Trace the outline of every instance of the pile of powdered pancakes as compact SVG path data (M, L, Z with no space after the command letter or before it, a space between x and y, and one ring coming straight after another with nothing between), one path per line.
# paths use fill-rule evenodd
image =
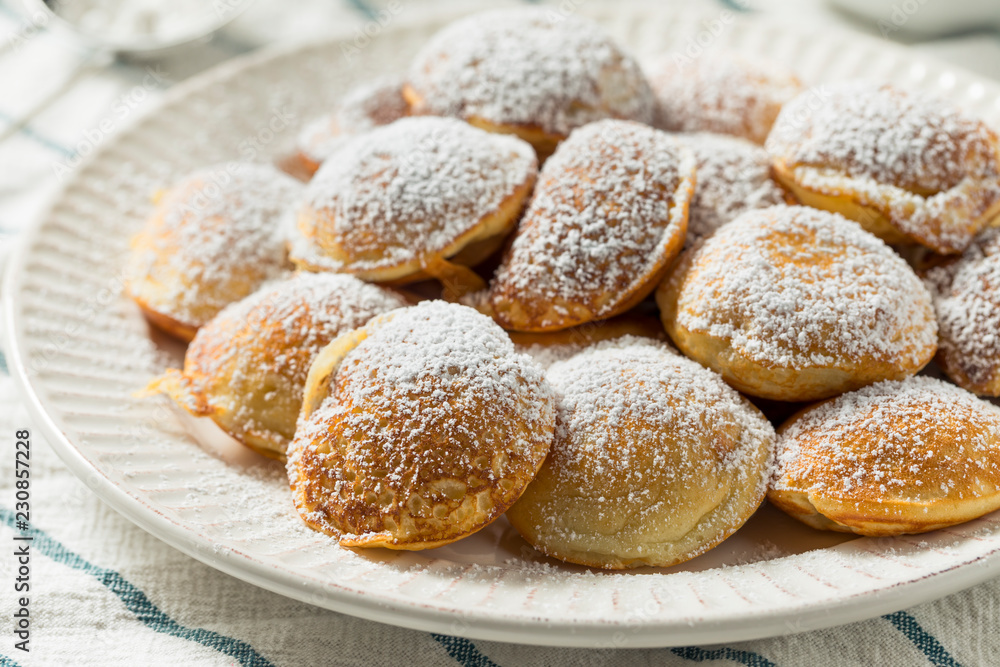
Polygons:
M1000 214L1000 143L992 130L944 101L870 81L827 85L821 103L782 65L717 50L692 59L668 53L641 65L592 22L536 8L483 13L454 22L428 42L404 74L359 88L301 133L297 155L280 165L244 164L222 183L210 166L166 190L132 246L129 292L155 326L189 342L183 370L170 370L149 386L261 453L286 462L294 506L306 524L347 546L418 550L458 541L505 515L539 552L574 563L609 569L680 564L727 539L765 499L813 528L871 535L918 533L973 519L1000 507L1000 409L976 396L1000 395L1000 236L990 225ZM918 373L934 358L951 383Z

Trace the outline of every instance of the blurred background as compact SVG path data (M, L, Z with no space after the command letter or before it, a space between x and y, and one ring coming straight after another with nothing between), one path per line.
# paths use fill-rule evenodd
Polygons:
M277 42L314 39L347 34L359 40L378 39L387 24L418 20L427 14L511 3L404 0L185 0L49 0L0 0L0 175L0 242L34 219L67 174L106 139L155 104L169 88L217 64ZM784 21L859 32L911 46L921 52L1000 80L1000 4L994 0L673 0L689 8L754 16L767 16ZM560 0L575 6L603 0Z

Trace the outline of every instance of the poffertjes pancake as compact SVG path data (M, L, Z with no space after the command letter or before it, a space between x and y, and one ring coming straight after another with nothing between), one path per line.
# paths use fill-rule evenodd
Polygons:
M983 122L969 117L942 99L864 81L824 85L818 102L815 93L804 93L784 107L765 145L772 157L776 179L803 204L840 213L890 243L918 243L941 253L960 253L978 232L1000 216L1000 140Z
M786 203L787 198L783 190L771 177L770 157L763 148L747 140L727 135L704 132L678 134L676 139L692 150L696 160L697 182L690 206L687 239L688 246L735 219L745 211Z
M939 345L936 361L949 378L962 387L979 395L1000 396L1000 229L992 228L980 234L961 256L952 257L922 273L932 295L939 328Z
M516 353L506 333L488 318L465 306L430 301L375 317L367 326L341 336L324 349L311 367L295 439L289 447L287 468L296 509L308 526L339 538L340 545L415 550L442 546L477 531L498 517L517 499L538 470L550 447L555 423L554 397L539 367L527 357Z
M929 292L906 262L882 241L843 216L805 207L778 206L745 213L684 253L656 292L664 327L678 348L687 356L720 373L732 386L747 394L775 400L798 402L825 398L886 379L902 379L916 373L934 357L938 334Z
M287 260L285 222L301 190L301 184L267 164L230 163L200 170L181 180L161 197L142 230L132 241L132 249L126 268L126 289L153 324L179 338L190 342L199 327L228 305L250 294L266 281L278 277L290 268Z
M224 430L253 449L269 457L284 461L285 451L294 434L309 367L319 351L339 335L363 325L374 316L406 305L405 299L388 290L346 275L302 273L286 280L269 284L250 296L224 309L199 330L187 351L183 371L170 370L150 387L168 394L192 415L209 417Z
M781 64L764 58L721 50L711 50L692 58L680 52L664 53L644 65L656 99L655 127L672 132L712 132L740 137L758 144L763 144L783 105L802 91L803 86L793 72Z
M689 205L695 183L694 155L673 137L651 127L628 121L604 120L576 130L544 165L534 195L486 293L471 295L467 302L489 312L503 328L518 331L554 331L624 313L651 293L684 243Z
M962 389L936 379L921 376L895 382L883 382L841 396L802 411L779 429L777 462L768 497L771 502L794 517L815 528L875 536L921 533L973 519L1000 508L1000 409Z
M666 342L668 338L661 321L655 316L640 315L633 311L607 320L601 320L554 332L535 333L525 332L507 332L517 350L530 356L540 365L546 369L555 362L565 360L596 344L628 336L645 338Z
M348 92L333 111L306 124L297 138L295 159L297 163L297 173L301 172L307 181L317 170L321 164L349 138L391 123L409 114L409 107L402 95L402 77L384 77L357 87Z
M487 133L456 119L422 117L402 119L347 141L327 160L307 187L290 256L300 268L348 273L369 281L398 284L434 277L445 283L471 277L467 267L477 264L495 251L515 225L536 179L537 163L530 145L514 137Z
M761 413L713 372L673 352L667 345L646 339L628 337L597 345L551 367L546 373L557 393L556 435L550 455L534 480L506 516L527 541L547 555L583 565L613 569L643 566L671 566L706 552L737 530L755 511L764 498L775 440L774 430Z
M648 123L652 121L654 96L638 63L602 31L594 21L541 8L489 10L451 23L429 41L413 60L403 92L414 113L453 116L490 131L515 134L532 144L543 161L573 129L606 118L619 118Z

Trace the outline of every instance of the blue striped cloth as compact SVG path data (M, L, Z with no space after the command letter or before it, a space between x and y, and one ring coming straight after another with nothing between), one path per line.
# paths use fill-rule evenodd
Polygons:
M402 629L326 611L255 588L214 570L161 543L112 511L71 475L33 429L32 469L33 527L24 535L32 537L31 651L16 650L12 631L15 597L6 587L0 610L0 665L431 665L477 667L512 666L743 665L751 667L851 664L956 666L1000 664L1000 582L991 582L920 607L834 629L724 646L618 650L558 649L479 641ZM9 239L38 216L42 205L80 158L116 129L99 129L111 109L123 109L125 117L154 103L174 81L148 81L143 69L117 64L78 84L39 118L0 147L0 243L9 246ZM321 33L324 26L371 20L381 5L368 0L298 1L300 11L287 15L288 4L262 1L210 45L173 59L166 71L188 75L246 51L267 37ZM57 83L79 56L65 37L51 31L33 31L6 0L0 3L0 27L7 45L0 58L0 125L11 122L45 87L38 82ZM10 443L16 428L31 428L31 422L7 373L7 363L0 352L0 438ZM15 528L12 456L0 456L0 543L11 546ZM11 586L16 569L10 556L5 556L0 586ZM738 12L766 4L729 0L721 3Z

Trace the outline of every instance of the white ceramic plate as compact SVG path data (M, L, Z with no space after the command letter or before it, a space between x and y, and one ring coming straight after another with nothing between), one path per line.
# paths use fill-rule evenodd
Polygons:
M829 626L885 613L953 592L992 576L1000 560L1000 520L994 516L919 537L860 539L811 531L767 506L723 546L679 568L610 574L569 566L537 556L503 520L476 535L445 548L419 553L347 550L304 528L293 512L282 468L216 435L192 436L206 425L185 423L161 401L132 396L168 363L178 364L181 351L153 333L121 291L121 269L129 238L150 208L149 194L190 169L224 159L270 159L286 151L297 128L357 81L404 68L409 58L442 22L387 28L369 42L354 39L266 52L226 65L173 90L161 107L113 139L78 172L12 260L4 295L11 367L48 439L69 467L109 504L149 532L207 564L259 586L324 607L380 621L461 636L539 644L585 646L661 646L734 641ZM728 47L766 54L793 65L811 85L856 76L877 77L943 94L996 125L1000 115L1000 87L877 41L837 33L805 34L776 23L735 22L722 13L697 17L668 10L617 5L594 15L640 56L669 48Z

